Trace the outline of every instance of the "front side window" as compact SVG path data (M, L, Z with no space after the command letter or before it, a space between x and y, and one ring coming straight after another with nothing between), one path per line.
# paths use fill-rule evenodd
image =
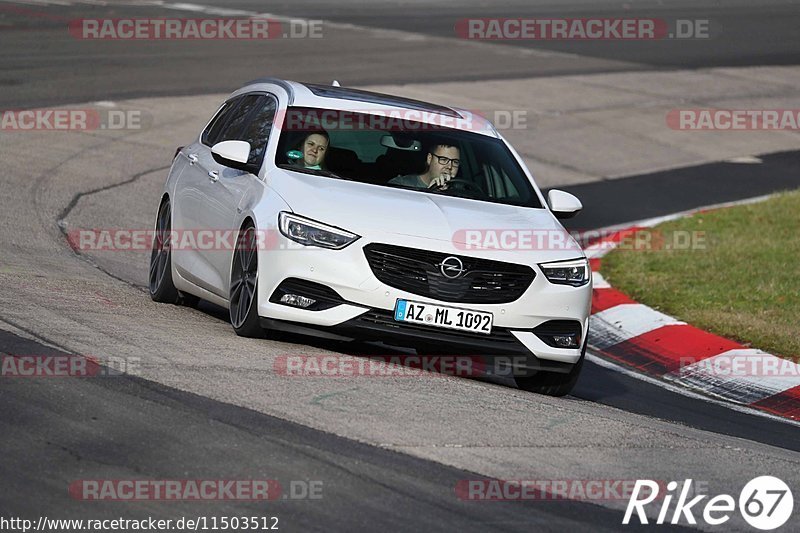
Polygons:
M254 111L237 139L250 143L251 149L248 165L256 168L260 168L268 142L270 133L275 117L278 103L274 97L263 95L259 100Z
M278 104L277 100L272 96L264 94L246 94L232 99L224 104L209 124L201 137L201 142L210 147L220 142L231 140L240 140L248 142L252 146L247 165L252 168L254 173L260 168L266 149L270 133L275 117Z
M227 122L222 126L218 137L215 139L214 144L229 140L240 140L240 137L245 127L248 123L249 114L257 109L260 101L266 97L256 94L248 94L243 97L236 108L231 114Z
M235 111L243 96L239 96L228 101L223 104L201 135L201 142L208 146L213 146L217 141L223 128L231 118L234 111Z

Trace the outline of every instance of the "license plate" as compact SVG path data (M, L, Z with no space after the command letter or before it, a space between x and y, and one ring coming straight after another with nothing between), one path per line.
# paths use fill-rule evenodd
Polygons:
M409 322L431 326L487 334L491 333L493 314L488 312L470 310L405 300L397 300L394 317L396 321Z

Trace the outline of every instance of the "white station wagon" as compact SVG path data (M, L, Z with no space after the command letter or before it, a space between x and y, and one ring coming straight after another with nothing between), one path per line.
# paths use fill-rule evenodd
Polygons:
M513 355L515 380L521 388L551 395L566 395L576 383L584 358L591 299L591 271L583 252L557 219L574 216L583 206L573 195L552 189L546 200L521 158L489 122L469 111L366 91L264 78L249 83L226 99L194 142L178 150L160 198L149 280L151 298L160 302L194 302L200 298L229 309L233 331L242 336L262 336L266 330L282 330L337 339L357 339L416 349L420 353L458 353L496 358ZM204 230L237 235L233 246L175 246L182 232Z

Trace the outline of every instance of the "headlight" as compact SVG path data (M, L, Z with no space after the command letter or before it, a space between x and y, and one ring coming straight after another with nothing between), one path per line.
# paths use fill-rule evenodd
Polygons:
M280 212L278 220L279 228L282 234L292 240L306 246L314 246L331 249L342 249L357 240L360 236L344 230L286 212Z
M558 284L563 284L575 286L581 286L588 283L590 274L589 263L586 258L573 260L539 264L545 276L551 283Z

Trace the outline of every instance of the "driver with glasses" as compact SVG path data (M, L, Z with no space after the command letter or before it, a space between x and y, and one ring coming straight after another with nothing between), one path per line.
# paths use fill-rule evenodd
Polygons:
M391 185L397 185L422 189L447 190L450 181L458 172L460 164L460 152L458 147L445 144L438 144L433 146L427 155L425 172L420 175L413 174L395 177L387 183Z

